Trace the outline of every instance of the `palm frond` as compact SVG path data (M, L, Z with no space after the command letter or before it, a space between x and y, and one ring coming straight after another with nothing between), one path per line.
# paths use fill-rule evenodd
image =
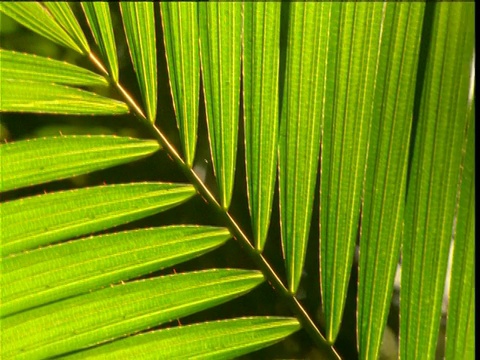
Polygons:
M474 266L474 77L472 73L474 5L466 3L187 3L81 3L1 2L0 12L71 53L69 63L9 48L0 50L0 110L7 120L11 113L28 113L39 122L67 119L81 125L88 115L109 115L136 128L135 135L50 136L1 144L1 188L6 198L0 205L1 237L1 359L40 359L59 356L74 358L233 358L264 348L302 329L317 349L296 351L296 357L311 357L317 351L322 358L350 358L342 345L343 327L348 321L350 284L358 268L358 288L354 288L357 339L348 344L360 359L378 359L392 299L396 266L402 249L400 352L401 358L435 358L449 247L453 240L453 269L447 325L447 357L473 358ZM146 160L159 165L161 156L172 159L166 170L175 180L152 179L63 189L66 182L46 183L86 174L90 176L127 164L156 153ZM262 314L253 314L254 302L236 310L233 319L218 312L221 304L251 291L266 280L289 317L277 316L278 308L258 298ZM239 266L235 259L222 259L208 253L226 248L233 237L251 263ZM205 199L208 219L185 225L196 194ZM207 169L196 148L209 143L216 186L198 173ZM128 82L124 52L130 55L135 85ZM123 24L124 36L115 38L114 23ZM171 99L158 96L169 91L158 79L169 80ZM152 215L161 214L168 226L157 226ZM270 249L282 246L283 259L277 260ZM174 226L170 208L183 213ZM216 267L224 260L241 269ZM182 266L182 273L167 273L170 266ZM96 45L88 43L85 30L90 30ZM245 158L245 179L238 164ZM171 107L176 120L164 118ZM140 101L130 94L139 88ZM358 258L354 256L357 240L360 249ZM202 266L205 257L215 265Z

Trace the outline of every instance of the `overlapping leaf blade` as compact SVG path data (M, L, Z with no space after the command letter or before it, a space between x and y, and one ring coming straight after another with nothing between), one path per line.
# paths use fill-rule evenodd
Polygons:
M41 2L48 10L52 14L54 18L63 28L83 51L86 54L90 53L90 49L89 45L81 28L68 2L58 1L53 2L49 1Z
M469 111L470 118L468 132L468 140L462 176L460 197L456 223L456 232L454 242L447 321L446 346L445 359L475 359L475 353L475 119L474 110Z
M195 156L197 134L200 85L200 64L197 4L193 2L162 2L160 5L164 35L165 51L176 118L184 153L185 161L188 166L192 167Z
M117 56L115 40L110 11L109 4L108 2L82 2L81 4L93 35L96 42L99 47L102 57L107 64L112 78L114 82L118 82L119 78L119 73Z
M370 115L372 120L367 170L365 185L360 248L357 333L361 359L373 359L378 358L391 301L393 283L399 257L405 198L407 165L418 56L424 5L414 4L376 3L374 18L381 21L381 26L376 29L380 41L376 50L372 54L378 53L377 63L374 74L369 74L375 82L374 87L368 90L372 93Z
M0 59L2 75L2 82L4 79L21 80L69 85L90 86L108 86L107 80L103 77L86 69L64 62L48 58L35 55L0 49Z
M2 176L0 186L0 192L13 189L74 176L132 161L150 154L159 149L159 144L155 141L112 136L63 136L59 137L41 138L15 142L0 145L0 152L2 168Z
M145 106L147 119L154 124L157 110L157 61L156 44L155 27L154 2L120 2L120 6L127 42L140 89Z
M40 2L0 2L0 11L12 18L24 26L50 40L59 44L70 48L82 54L86 54L84 49L75 42Z
M37 359L58 355L93 345L167 322L174 319L220 304L247 292L263 281L263 275L255 271L230 269L217 269L198 272L179 274L144 280L116 286L47 305L11 316L2 320L2 353L5 358L14 357L18 359Z
M223 244L231 236L226 229L203 226L171 226L167 227L144 229L91 237L43 248L3 259L1 280L2 294L2 316L82 293L151 272L180 263L209 251Z
M1 98L0 107L0 111L5 112L24 112L79 115L106 115L125 114L129 112L128 106L124 103L120 101L104 97L94 93L76 88L50 83L8 79L4 79L2 75L0 86L0 94Z
M296 319L275 317L254 317L250 318L240 318L182 326L153 332L129 338L112 343L100 348L90 350L73 355L67 359L81 359L86 356L92 359L113 359L134 357L141 359L154 359L158 358L173 359L230 359L254 351L272 344L298 330L300 326Z
M328 54L326 79L329 87L324 99L324 126L322 134L321 156L320 239L320 252L322 303L326 319L327 339L333 343L340 328L358 230L362 190L367 158L368 140L373 109L372 105L379 51L379 36L382 26L382 5L378 3L345 3L333 5L331 21Z
M261 251L265 244L270 220L276 175L279 115L278 106L278 92L280 37L280 17L281 3L277 2L244 3L244 55L243 62L245 138L247 178L249 202L256 248Z
M279 144L279 170L281 226L283 250L286 266L289 290L293 293L298 290L306 252L318 166L322 120L322 99L324 95L324 82L326 55L328 44L328 32L332 3L290 3L289 8L289 28L286 53L286 72L281 114L281 122Z
M403 246L400 321L400 357L404 359L424 358L431 359L435 356L448 256L453 227L459 175L469 99L471 62L474 51L474 3L435 3L426 9L433 12L432 38L429 42L429 46L422 94L411 169L408 184L405 223L405 232Z
M187 200L196 193L191 185L159 183L139 183L135 184L109 185L45 194L2 203L0 207L2 214L2 256L35 248L39 246L112 227L157 213L175 206Z
M201 62L207 121L213 164L219 190L220 202L224 209L228 209L231 201L234 181L237 147L240 98L241 57L242 15L242 3L236 2L211 2L207 3L199 3L199 27Z

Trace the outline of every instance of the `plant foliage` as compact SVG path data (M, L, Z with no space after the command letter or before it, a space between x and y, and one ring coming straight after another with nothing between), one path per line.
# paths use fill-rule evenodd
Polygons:
M271 345L302 329L320 358L347 358L339 340L346 320L351 278L358 273L358 286L355 290L357 358L378 359L391 305L397 266L401 258L401 290L398 356L403 359L435 359L450 249L452 261L445 350L448 359L472 359L474 355L474 3L385 2L257 2L165 2L77 3L57 2L0 2L2 20L11 19L79 61L67 61L55 54L35 54L10 45L0 50L0 107L3 130L8 129L10 116L23 113L18 122L36 114L46 123L60 116L75 117L73 135L38 136L1 143L1 192L5 197L0 206L1 246L1 359L41 359L59 356L68 358L219 359L239 357ZM183 172L182 182L154 172L156 180L132 178L126 183L80 185L81 177L158 157L167 154L166 173ZM263 283L271 285L275 297L288 308L282 317L266 301L257 317L240 306L235 316L196 321L190 317L250 292ZM131 137L78 124L89 117L122 119L138 130ZM250 258L251 266L215 265L214 249L223 249L232 237L241 246L236 250ZM167 215L174 209L186 214L196 212L187 206L201 196L211 222L175 220ZM166 105L173 109L178 130L173 131L164 118ZM171 218L162 227L151 221L159 213ZM193 269L170 273L167 268L193 263ZM58 186L43 194L42 187L54 180ZM78 182L74 188L62 188L66 178ZM270 248L283 253L279 266ZM172 98L161 93L167 80ZM210 150L212 170L204 163ZM213 259L203 267L201 255ZM317 276L305 276L314 267Z

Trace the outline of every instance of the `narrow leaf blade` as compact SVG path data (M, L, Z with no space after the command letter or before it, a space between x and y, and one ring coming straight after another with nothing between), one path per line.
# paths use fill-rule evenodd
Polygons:
M86 69L61 61L35 55L0 49L0 58L2 75L2 79L21 80L50 83L85 86L108 86L107 80L103 77Z
M59 114L82 115L116 115L129 113L129 108L125 103L98 95L94 93L76 88L51 83L6 79L2 76L0 84L0 94L1 98L0 107L0 112L20 112L43 113Z
M18 359L45 358L65 353L90 346L170 321L228 301L249 291L263 281L263 275L255 271L239 270L214 269L199 272L185 273L138 281L116 286L48 305L2 319L2 353L5 358L14 357ZM29 329L43 329L40 331L29 331Z
M375 77L376 85L371 89L372 119L366 179L365 184L360 249L358 299L358 338L360 359L378 358L390 307L396 269L399 260L406 191L406 179L412 115L415 91L420 39L424 9L424 4L413 4L377 3L382 21L378 52L378 63Z
M276 2L244 3L244 57L243 62L244 86L245 152L247 177L248 197L256 248L261 251L265 244L270 221L276 176L279 114L278 107L278 96L280 37L280 18L281 2Z
M0 204L0 209L2 213L2 256L35 248L39 246L112 227L164 211L187 200L195 194L194 188L189 185L185 185L161 183L141 183L135 184L107 185L68 191L56 192L7 202Z
M360 210L368 147L368 139L373 111L372 106L375 78L379 55L379 32L382 27L382 3L344 3L333 5L331 19L326 78L328 89L324 98L324 121L321 150L321 187L320 210L321 217L320 252L322 300L326 321L327 339L333 343L340 328L347 291L360 218Z
M0 187L0 191L8 190L79 175L106 168L138 159L148 155L159 149L159 144L155 141L112 136L64 136L60 137L41 138L15 142L0 145L0 155L2 159L2 177Z
M183 326L157 331L115 342L102 347L75 354L67 359L80 359L86 356L92 359L108 359L129 358L154 359L158 358L173 359L193 358L198 359L226 359L235 358L270 345L299 330L300 326L297 320L292 318L268 317L254 317L250 318L240 318Z
M150 122L154 123L156 118L157 106L157 69L155 27L154 2L120 2L120 7L127 41L131 57L146 110L147 118Z
M470 118L468 132L468 140L461 182L461 188L454 245L447 318L446 349L445 359L475 359L475 116L473 108L469 112Z
M186 163L190 168L194 162L197 135L200 81L200 60L198 38L198 23L197 4L193 2L162 2L160 5L164 36L166 57L175 112Z
M77 44L58 23L40 2L0 2L0 11L7 15L19 23L31 30L60 45L68 47L82 54L86 54L84 50L80 47Z
M319 158L321 125L322 121L321 104L324 88L324 67L328 37L328 18L330 3L315 3L289 3L289 28L286 53L286 72L282 107L279 146L279 171L281 227L283 250L285 260L289 290L293 293L297 292L304 263L310 225Z
M432 11L432 38L430 42L426 62L425 77L419 111L419 115L408 188L403 246L400 314L400 357L404 359L425 358L434 358L439 329L447 263L454 221L458 182L467 117L466 112L469 101L471 64L474 51L474 3L435 3L426 7L426 11Z
M3 259L1 280L2 296L2 317L10 314L82 293L148 273L183 262L207 252L223 244L231 236L226 229L202 226L170 226L166 227L137 230L91 237L39 249Z
M48 10L52 14L54 18L63 28L70 36L72 39L83 51L86 54L90 53L90 48L83 32L68 2L59 1L55 2L46 1L42 3Z
M201 61L208 130L213 163L219 189L220 203L227 210L231 202L234 180L237 147L238 123L240 100L241 51L242 17L242 3L236 2L209 2L207 3L199 3L199 26Z
M118 82L119 78L119 73L117 55L115 40L110 10L108 2L82 2L81 4L96 43L99 47L102 57L107 64L111 75L114 82Z

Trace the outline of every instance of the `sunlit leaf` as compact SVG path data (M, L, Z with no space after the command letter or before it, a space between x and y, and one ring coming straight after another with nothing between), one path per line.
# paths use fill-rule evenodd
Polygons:
M71 85L98 86L108 86L107 80L103 77L88 70L69 63L35 55L0 49L0 58L2 75L2 79L20 80Z
M222 303L249 291L263 281L263 276L256 271L240 270L215 269L198 272L178 274L129 283L115 286L13 315L2 320L2 358L33 359L49 357L90 346L163 323Z
M147 118L151 123L155 122L157 109L157 71L155 25L154 2L120 2L120 8L124 25L126 37L130 53L142 96L145 105Z
M0 145L0 155L2 159L2 176L0 186L0 192L12 189L65 178L78 175L132 161L152 153L159 149L157 141L133 139L125 137L105 136L65 136L61 137L41 138L15 142Z
M90 52L90 48L88 43L82 30L68 2L58 1L46 1L41 4L46 7L53 16L57 23L61 25L64 29L76 43L81 49L82 47L83 52L88 54Z
M286 71L282 106L279 148L280 213L283 250L286 266L289 290L294 293L298 289L306 252L318 166L322 117L322 99L324 95L324 81L329 22L332 3L300 3L294 2L289 4L289 27L286 54Z
M102 347L72 355L69 359L83 359L86 355L90 359L117 359L122 358L155 359L159 358L172 359L230 359L263 348L276 342L296 331L300 328L298 321L291 318L269 317L253 317L251 318L240 318L182 326L152 332L132 337L112 343Z
M358 315L357 322L360 359L378 359L392 297L395 273L399 259L405 199L407 166L418 57L424 5L419 3L399 4L392 3L376 3L374 17L382 26L375 29L379 37L377 47L371 54L378 54L375 74L369 74L375 82L375 86L368 90L371 94L369 114L372 118L367 171L365 185L360 251L358 297Z
M125 114L129 112L129 108L125 103L98 95L94 93L76 88L50 83L8 79L2 76L0 84L0 94L1 98L0 107L0 112L21 112L42 113L61 114L84 115L106 115Z
M201 60L205 98L206 113L213 164L219 190L220 202L224 209L228 209L231 201L233 188L237 148L238 124L240 101L241 53L242 17L242 3L236 2L213 2L205 3L199 2L199 25Z
M177 123L180 133L186 163L190 168L194 162L197 134L200 82L200 67L197 3L191 2L160 2L165 45L165 51Z
M278 102L279 90L278 86L280 41L280 18L281 2L265 2L251 3L244 3L244 57L243 61L244 87L245 140L246 154L247 183L249 196L249 202L256 248L262 250L265 244L270 221L276 173L279 116L278 111Z
M372 116L372 105L379 51L379 35L382 28L382 3L346 3L333 5L329 35L328 55L326 64L326 78L329 90L325 94L323 112L324 120L322 136L321 154L320 241L320 254L322 301L326 322L327 339L333 343L340 328L358 230L360 208L368 145L368 138Z
M133 184L107 185L45 194L7 202L0 204L0 208L2 215L2 256L35 248L42 245L101 230L125 223L157 213L175 206L187 200L195 194L194 188L190 185L158 183L139 183Z
M403 245L400 316L400 355L402 359L435 358L448 257L453 228L459 175L465 133L470 87L470 72L475 43L474 38L474 3L450 3L427 4L426 12L432 11L432 37L425 46L429 47L425 66L423 91L421 95L418 124L415 133L413 157L407 191L404 239Z
M91 237L40 249L8 257L2 260L2 275L1 279L2 295L2 316L75 295L158 270L187 260L207 252L223 244L230 236L226 229L196 226L169 226L171 227L154 228L131 231Z
M468 113L469 117L468 140L461 182L461 188L459 206L456 223L456 232L454 242L447 320L446 346L445 359L475 359L475 222L475 111L469 109Z
M108 65L113 81L118 82L119 76L118 64L116 46L109 5L109 2L102 2L82 2L81 4L95 40L100 50L102 57Z
M85 50L80 47L67 33L40 2L16 2L12 1L6 2L1 1L0 4L0 11L12 18L24 26L33 31L58 44L68 47L82 54L85 54Z

